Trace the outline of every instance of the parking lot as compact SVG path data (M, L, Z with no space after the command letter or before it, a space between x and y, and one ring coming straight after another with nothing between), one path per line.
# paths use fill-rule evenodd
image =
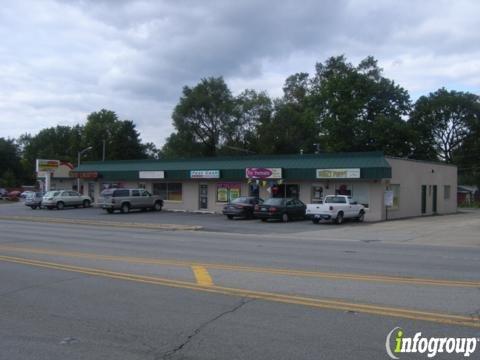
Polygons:
M369 242L381 242L410 243L455 246L480 246L480 210L463 210L456 214L437 216L433 216L375 223L365 223L347 222L341 225L326 223L317 225L308 220L284 223L277 221L262 222L258 220L237 219L229 220L224 215L165 211L157 212L150 212L133 211L127 214L109 214L98 208L69 208L62 210L33 210L25 206L21 201L17 203L7 203L0 207L0 217L37 218L59 220L63 219L87 221L97 221L143 224L168 224L191 225L201 227L201 231L234 234L242 234L250 236L275 236L279 239L297 237L315 240L345 240Z

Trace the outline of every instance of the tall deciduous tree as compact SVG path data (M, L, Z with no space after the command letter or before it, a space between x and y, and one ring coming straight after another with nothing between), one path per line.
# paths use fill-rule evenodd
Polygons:
M105 140L105 160L135 159L146 158L145 147L142 145L139 134L134 123L129 120L120 120L115 112L103 109L98 112L91 113L87 118L83 133L83 147L91 146L93 148L84 156L90 160L102 160L103 156L103 145Z
M234 99L228 87L222 77L216 78L212 78L203 79L195 87L191 88L187 86L183 88L183 94L173 113L173 122L176 132L168 139L164 149L165 153L179 154L183 154L192 156L197 155L212 156L217 154L217 149L224 144L231 129L231 122L233 121L234 107Z
M22 170L20 162L20 157L19 150L18 146L13 139L0 138L0 187L7 187L14 186L18 185L22 178Z
M479 121L480 117L479 96L470 93L451 91L442 88L428 95L420 97L415 104L414 109L409 120L409 124L415 133L417 141L414 148L414 157L419 158L432 158L438 160L442 160L450 163L455 162L455 153L460 154L460 151L466 140L469 139L468 146L472 146L474 142L470 137L474 131Z
M382 76L382 69L378 67L377 62L373 57L368 57L355 67L342 56L329 58L325 63L317 63L316 68L316 74L312 82L311 91L312 106L316 109L321 141L324 150L331 151L355 151L384 150L388 155L403 156L409 155L411 138L404 118L408 115L411 106L408 92L391 80Z

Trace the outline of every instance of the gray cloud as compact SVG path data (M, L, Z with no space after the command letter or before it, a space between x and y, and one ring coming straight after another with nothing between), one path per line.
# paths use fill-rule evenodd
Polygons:
M407 88L415 97L443 86L478 92L480 85L480 34L474 30L480 28L479 4L476 0L442 1L313 1L158 1L68 0L22 1L6 0L0 9L0 136L15 137L24 132L34 133L44 127L85 121L87 113L104 108L115 110L120 117L135 120L144 139L161 145L172 129L170 115L185 85L195 85L202 77L223 75L236 93L247 87L268 91L272 96L279 96L284 78L297 71L313 72L315 62L323 61L330 55L345 54L352 63L373 54L385 70L385 74Z

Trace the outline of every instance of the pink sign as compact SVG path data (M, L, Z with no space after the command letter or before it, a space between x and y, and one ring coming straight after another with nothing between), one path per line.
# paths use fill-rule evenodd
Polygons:
M246 178L253 179L278 179L282 178L282 169L280 168L246 168Z

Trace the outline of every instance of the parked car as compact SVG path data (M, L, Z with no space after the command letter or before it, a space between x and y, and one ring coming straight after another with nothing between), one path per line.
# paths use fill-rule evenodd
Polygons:
M298 199L290 198L270 198L263 203L255 206L254 215L259 218L263 221L267 221L269 219L278 219L286 222L292 219L304 219L305 215L306 205Z
M4 188L0 188L0 198L6 198L8 194L8 191Z
M51 210L51 209L56 208L60 211L66 207L79 207L77 206L89 207L91 204L91 200L89 196L83 195L75 191L69 190L58 190L47 192L43 197L41 204L44 207Z
M255 205L262 204L264 200L256 197L238 197L232 201L228 204L224 206L223 210L223 214L227 216L228 219L232 219L235 217L250 218L254 218L254 209Z
M365 213L365 209L363 205L359 204L355 201L353 201L351 197L342 195L329 195L324 198L323 204L308 204L307 206L306 213L307 217L311 218L313 222L317 224L322 220L330 220L338 224L343 223L344 219L349 219L347 218L355 219L360 222L364 220Z
M34 210L38 208L41 208L41 205L44 194L43 192L34 192L25 198L25 205L32 208Z
M21 193L22 192L15 190L8 192L7 197L8 200L13 201L18 201Z
M150 194L149 192L143 189L117 189L113 188L104 190L101 194L102 200L101 207L109 213L113 213L115 210L119 210L123 213L127 213L132 209L138 209L145 210L149 209L157 211L161 211L163 206L163 201L159 196Z
M25 191L20 194L20 197L24 199L25 199L29 196L31 196L35 194L35 191L27 190L29 191Z

